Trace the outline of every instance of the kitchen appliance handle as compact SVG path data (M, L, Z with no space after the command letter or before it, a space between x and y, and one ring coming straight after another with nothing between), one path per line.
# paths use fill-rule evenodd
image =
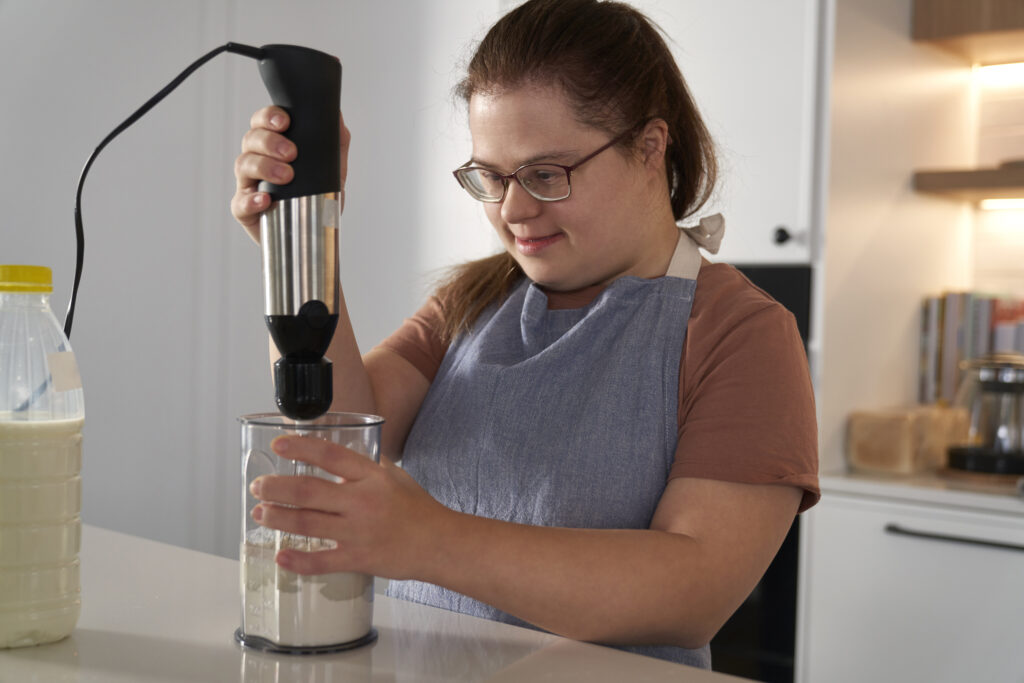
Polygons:
M1015 551L1024 552L1024 545L983 539L929 532L906 528L895 523L889 523L884 526L884 531L889 534L941 541L950 542Z

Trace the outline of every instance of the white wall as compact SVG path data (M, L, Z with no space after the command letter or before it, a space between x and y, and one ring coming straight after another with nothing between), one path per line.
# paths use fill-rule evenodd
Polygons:
M448 172L470 155L460 110L449 96L466 44L497 16L497 1L461 0L385 3L363 0L138 2L134 0L8 0L0 4L0 84L4 105L0 108L3 218L0 228L0 262L50 265L55 275L54 310L62 322L74 268L73 201L79 171L89 154L108 132L201 54L229 40L256 45L279 42L310 46L339 55L344 65L342 102L353 137L341 257L345 287L361 347L367 349L395 328L422 300L432 272L444 265L490 251L493 242L476 205L465 200ZM85 522L227 555L235 554L240 521L237 415L272 408L257 249L232 222L227 205L233 190L232 164L251 112L268 101L253 61L224 54L201 69L101 154L87 179L83 200L87 255L72 340L83 373L87 410L83 480ZM406 186L390 187L394 178L408 179Z
M973 286L978 290L1011 295L1024 299L1024 210L978 211L975 216L975 233L973 255ZM994 168L1007 161L1024 159L1024 85L1018 82L988 83L975 72L978 119L978 148L976 166L983 168Z
M819 391L822 470L837 469L843 465L843 440L847 415L853 410L911 404L915 402L920 298L933 291L966 286L970 280L971 208L961 203L914 193L910 184L912 171L923 168L968 167L975 161L973 108L969 84L970 68L958 58L931 45L910 42L911 0L836 0L836 10L830 121L830 158L821 314L823 356Z

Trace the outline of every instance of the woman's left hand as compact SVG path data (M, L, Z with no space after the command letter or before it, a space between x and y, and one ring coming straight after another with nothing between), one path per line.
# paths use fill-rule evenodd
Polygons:
M308 463L342 478L341 483L310 476L263 475L250 483L250 491L261 503L252 510L251 515L262 526L300 535L335 540L338 546L332 550L309 552L293 549L280 550L276 559L280 566L300 574L320 574L341 571L355 571L388 578L408 578L414 576L433 548L432 540L439 525L454 512L437 502L404 471L385 458L379 465L361 454L328 441L312 437L284 436L273 440L272 448L279 456Z

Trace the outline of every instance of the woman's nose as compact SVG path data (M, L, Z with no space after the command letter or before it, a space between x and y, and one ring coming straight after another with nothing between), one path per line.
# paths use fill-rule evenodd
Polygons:
M539 214L542 209L543 202L530 195L514 178L509 184L501 205L501 217L505 223L520 223Z

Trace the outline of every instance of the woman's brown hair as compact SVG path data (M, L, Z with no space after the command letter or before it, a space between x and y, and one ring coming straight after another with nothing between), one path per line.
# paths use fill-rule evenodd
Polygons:
M669 49L655 25L637 9L620 2L592 0L529 0L501 18L485 35L468 66L466 76L456 89L456 94L468 104L474 94L492 94L526 85L555 86L567 95L580 122L614 135L635 127L636 133L619 144L627 150L633 146L644 122L657 117L667 122L671 141L666 152L665 167L673 215L678 221L694 213L708 200L714 188L717 170L713 142ZM510 254L506 252L454 267L437 292L445 311L444 340L449 343L458 332L468 330L488 306L504 299L524 273Z

